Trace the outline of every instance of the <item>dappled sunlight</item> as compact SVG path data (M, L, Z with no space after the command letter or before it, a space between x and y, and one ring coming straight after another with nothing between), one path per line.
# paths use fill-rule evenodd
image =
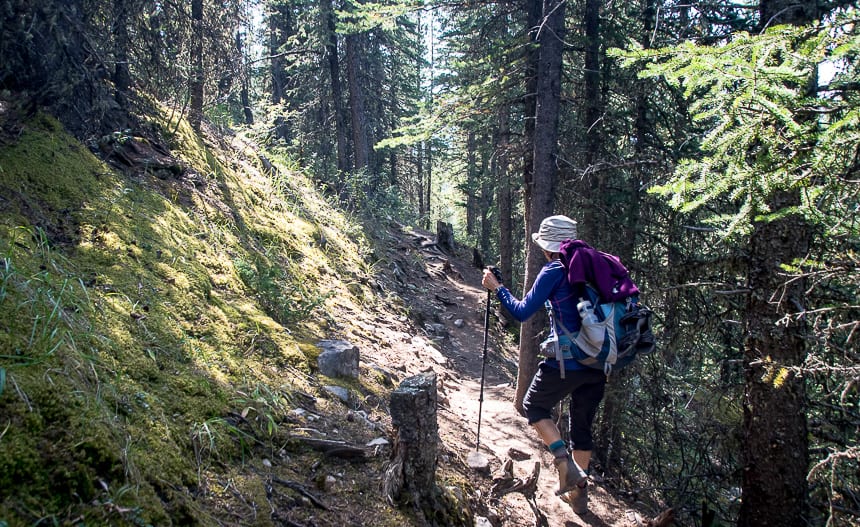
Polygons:
M0 340L11 353L2 361L6 392L14 382L15 397L0 400L8 415L43 414L47 427L64 426L44 415L48 399L40 396L43 370L84 399L95 413L93 429L74 429L83 436L105 431L94 448L113 453L135 488L134 499L155 523L164 514L153 483L166 476L171 487L204 484L208 462L241 454L252 444L229 415L255 409L244 418L270 435L276 433L290 408L277 402L292 390L314 391L298 372L307 371L318 352L315 345L327 332L329 308L348 310L356 305L347 283L367 275L364 257L369 251L357 229L316 195L308 180L281 177L276 185L245 159L232 165L245 167L249 172L235 173L221 165L228 153L209 150L180 123L174 137L187 170L194 180L157 178L144 172L124 178L80 147L47 117L32 123L21 144L40 145L36 152L5 147L0 158L0 187L27 197L26 206L0 215L0 257L4 257L0 306ZM27 434L49 432L12 430L3 437L23 459L40 459ZM44 477L32 479L25 491L39 497L49 491ZM252 397L252 406L239 387L251 385L269 398ZM81 465L81 479L89 481L107 477ZM62 142L75 154L67 158L54 154ZM37 473L32 465L22 465L9 474ZM30 405L13 404L20 393ZM80 410L72 407L63 411L71 416Z

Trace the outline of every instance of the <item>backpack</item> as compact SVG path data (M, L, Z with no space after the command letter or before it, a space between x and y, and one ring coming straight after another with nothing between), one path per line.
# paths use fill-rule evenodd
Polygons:
M657 347L651 327L651 316L654 312L639 302L639 290L618 257L594 249L580 240L569 240L562 243L560 253L567 274L567 278L578 294L579 301L577 306L582 322L580 330L572 333L561 327L566 336L573 342L571 353L579 362L590 367L603 370L608 377L612 371L623 368L639 355L653 352Z

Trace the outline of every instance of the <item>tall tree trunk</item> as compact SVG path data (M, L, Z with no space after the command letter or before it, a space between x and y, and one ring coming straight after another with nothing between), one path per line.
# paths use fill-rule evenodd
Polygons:
M496 142L497 162L497 200L499 231L500 235L499 242L499 267L503 277L509 285L513 285L512 279L513 243L512 237L513 233L513 198L511 186L509 147L510 139L509 116L509 109L507 105L501 105L498 111L498 138Z
M288 7L275 4L271 7L272 11L269 15L269 52L271 58L272 103L276 106L286 102L285 97L287 89L287 80L285 60L281 54L282 48L286 43L290 28L290 15ZM274 118L274 134L276 138L289 142L290 138L289 128L280 110L275 110L280 113Z
M191 17L193 40L191 47L191 62L192 72L190 84L190 123L194 131L200 133L203 115L204 80L203 61L203 23L204 19L203 0L191 0Z
M584 94L583 129L585 148L583 162L585 169L581 184L580 193L582 197L579 236L595 246L609 250L601 224L601 215L605 198L605 173L596 166L602 158L602 118L603 108L600 91L601 79L601 40L600 17L601 0L586 0L584 7L585 47L584 59L583 90ZM599 428L598 439L595 455L607 470L618 462L623 447L621 431L617 424L616 416L624 403L618 400L624 395L624 390L619 390L617 382L607 387Z
M425 229L429 229L431 225L432 203L431 204L432 186L432 136L426 140L424 144L426 164L426 180L424 190L425 215L422 216ZM431 109L434 105L435 69L435 27L433 17L431 17L429 26L430 38L430 51L428 103Z
M321 9L326 22L326 52L328 63L331 88L332 105L335 121L337 164L338 171L346 173L349 169L349 163L347 147L347 129L344 116L343 101L343 95L340 76L340 69L338 51L338 39L336 29L336 20L331 0L321 0Z
M539 61L538 30L542 22L543 8L543 0L527 0L527 32L530 44L526 49L524 111L523 175L524 187L524 219L526 264L523 274L523 295L527 292L536 274L531 259L528 255L532 252L530 248L530 232L540 224L532 220L532 196L534 192L534 160L536 141L536 117ZM533 342L545 317L541 312L532 317L531 321L523 325L520 336L517 385L514 406L519 413L523 411L522 404L525 393L536 370L534 361L538 348L537 343ZM528 338L523 339L527 331Z
M384 137L390 135L393 130L397 127L398 113L397 104L392 102L390 107L382 110L384 117L384 129L379 133L378 137ZM400 149L390 148L388 158L388 171L389 175L387 179L389 187L398 188L398 169L400 154ZM400 100L400 87L399 83L391 82L389 89L388 101L394 101ZM383 169L381 164L380 173ZM379 156L381 161L383 156Z
M800 214L790 213L768 222L754 222L750 250L748 285L751 292L748 298L745 323L746 337L744 346L745 382L743 441L742 501L738 523L740 527L763 526L807 526L807 477L809 460L807 418L808 405L803 375L799 373L806 359L805 332L806 282L798 276L788 277L782 266L790 265L807 256L811 238L811 228ZM762 0L760 7L762 25L785 23L800 24L811 21L817 14L804 4L788 0ZM768 202L771 211L782 211L800 205L799 191L793 190L776 193ZM811 78L810 89L814 89L815 83Z
M533 183L535 132L536 96L537 88L539 54L537 42L538 30L542 17L542 0L526 0L527 15L526 26L529 44L525 49L524 76L525 74L524 115L523 161L524 201L524 215L526 219L525 235L528 239L530 226L528 222L529 212L531 204L529 200Z
M115 56L115 63L113 75L113 80L115 91L115 99L121 108L127 108L127 93L130 87L131 81L129 66L128 51L130 43L128 28L129 18L129 0L114 0L114 9L113 28Z
M238 53L242 64L241 79L240 99L242 106L244 118L244 124L251 125L255 122L250 102L249 87L249 73L247 65L246 55L244 51L244 45L241 31L236 31L236 44Z
M389 186L396 187L398 183L398 157L393 148L389 154Z
M470 129L467 133L466 150L467 150L466 169L466 183L465 187L466 195L466 234L473 235L476 231L477 214L476 199L477 182L476 179L476 147L475 132Z
M802 368L806 357L802 311L805 305L805 281L800 279L789 281L781 267L805 256L809 245L809 227L801 216L795 214L767 223L755 223L750 250L749 296L746 315L745 368L745 395L744 399L742 501L738 526L806 526L808 457L807 402L803 377L796 368ZM793 192L780 195L770 203L775 211L799 204L798 196Z
M478 177L480 183L481 191L478 209L480 213L480 228L479 245L483 254L487 254L490 241L490 236L491 228L489 218L489 214L492 203L492 197L494 190L494 182L491 175L495 172L489 168L490 163L490 159L492 152L487 148L481 148L481 168ZM486 134L481 144L486 145L492 144ZM496 156L492 156L494 164Z
M424 189L425 195L424 199L426 211L426 215L424 217L425 228L429 230L431 223L432 205L431 201L432 185L432 142L429 138L425 144L425 150L426 168L425 172L426 176L425 188Z
M543 19L538 31L539 53L537 76L533 169L532 187L526 187L526 201L529 205L526 223L526 232L535 232L542 219L553 213L557 161L561 74L564 25L564 0L545 0L543 4ZM543 317L533 316L521 326L519 360L515 407L518 411L522 411L522 401L536 369L536 358L538 351L538 337L544 325ZM545 261L541 250L535 244L527 242L525 289L530 288Z
M645 81L635 81L634 97L636 114L634 129L636 140L634 148L636 165L628 182L629 193L625 199L626 220L621 229L611 229L601 235L596 226L592 228L594 235L600 238L602 247L610 248L629 266L634 254L639 217L640 183L647 176L639 173L647 151L647 142L650 135L647 117L648 103ZM619 426L618 412L623 412L627 399L629 379L624 378L623 373L618 382L607 387L599 426L598 445L595 453L602 466L609 471L622 462L624 449L623 425ZM647 49L653 31L654 9L654 0L645 0L641 15L642 27L641 45ZM595 126L594 134L589 136L587 157L591 164L595 158L595 153L601 150L599 126ZM587 51L586 62L595 68L600 59L599 48L595 47ZM586 112L592 115L591 119L599 118L602 109L599 102L595 102ZM600 79L590 78L587 71L586 92L595 91ZM586 24L587 30L599 35L599 18L595 16L596 21L590 21ZM586 201L600 200L604 189L600 188L599 193L593 195ZM596 217L590 216L588 221L597 221ZM591 191L593 180L587 185Z
M424 164L423 160L424 154L423 141L416 144L416 169L417 193L419 216L419 221L420 225L424 225L425 219L428 214L428 208L425 202L424 183Z
M367 133L368 129L367 117L365 107L364 95L360 80L359 72L361 68L359 47L361 40L361 35L352 34L346 37L346 49L347 71L351 117L354 158L354 169L358 171L369 167L370 152L369 141Z
M584 99L583 124L585 147L584 164L585 174L582 178L580 192L582 199L579 235L593 245L600 248L602 240L602 234L599 229L600 221L599 217L600 203L604 195L601 172L594 170L596 164L601 158L601 133L602 103L600 97L600 52L601 48L600 15L601 0L586 0L584 14L585 37L584 76Z

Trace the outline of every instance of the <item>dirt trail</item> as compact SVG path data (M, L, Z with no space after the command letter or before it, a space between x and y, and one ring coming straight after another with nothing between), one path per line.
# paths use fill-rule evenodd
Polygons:
M440 402L438 414L440 437L452 456L440 456L441 462L459 463L468 475L465 461L469 453L474 450L477 431L485 312L488 292L480 286L481 271L462 255L439 251L433 244L433 234L408 229L393 250L393 262L403 286L397 288L411 312L411 318L423 324L424 335L391 339L390 358L403 371L409 373L431 368L437 373ZM610 495L597 483L590 486L589 514L578 516L553 493L558 484L550 456L524 418L518 415L513 406L516 380L516 348L495 330L496 316L491 316L480 434L480 449L490 460L490 470L496 474L508 458L511 448L526 454L529 458L514 460L514 477L526 478L531 473L536 461L542 465L535 496L537 505L546 516L549 526L596 526L629 527L637 524L628 520L626 512L632 508ZM515 492L503 496L494 509L504 520L505 525L535 525L535 515L524 495ZM488 496L493 477L472 472L469 477ZM491 306L494 313L498 308L498 301L493 297Z

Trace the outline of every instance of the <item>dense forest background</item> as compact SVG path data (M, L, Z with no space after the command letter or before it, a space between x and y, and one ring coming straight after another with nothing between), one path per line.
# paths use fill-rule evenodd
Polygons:
M674 503L702 505L687 521L702 526L714 516L742 525L847 525L860 523L858 348L860 261L860 88L858 12L852 2L783 0L686 2L517 1L492 2L240 0L175 2L126 0L41 1L0 0L0 88L5 107L24 114L46 109L97 153L134 136L169 138L180 128L156 128L146 116L165 110L173 123L184 117L193 129L245 130L260 144L284 158L349 211L431 227L438 221L452 223L459 243L475 247L486 263L498 263L507 282L522 290L540 265L525 236L544 216L560 212L578 220L582 239L625 260L658 317L659 355L645 359L613 381L600 415L597 454L601 470ZM521 379L530 377L540 319L520 327ZM13 366L0 366L0 387Z

